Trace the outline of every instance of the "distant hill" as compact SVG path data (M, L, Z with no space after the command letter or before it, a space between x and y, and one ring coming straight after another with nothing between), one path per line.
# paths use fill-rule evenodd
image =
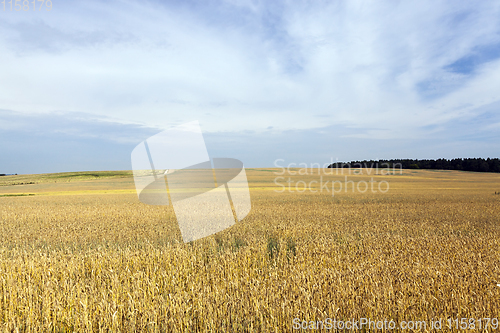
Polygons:
M116 178L126 178L133 177L132 171L88 171L84 172L72 172L56 173L44 174L10 175L10 177L0 177L0 186L25 185L48 183L55 183L79 181Z
M408 169L425 169L448 170L455 170L481 172L500 172L500 158L486 158L488 159L478 158L457 158L455 159L439 159L435 160L429 159L420 160L416 159L402 159L380 160L341 162L334 163L328 166L330 168L375 168Z

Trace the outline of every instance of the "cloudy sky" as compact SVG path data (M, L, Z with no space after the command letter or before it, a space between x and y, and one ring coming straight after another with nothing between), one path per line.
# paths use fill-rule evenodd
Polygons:
M67 1L53 0L51 10L46 7L17 11L0 7L0 173L34 173L68 171L130 169L130 152L141 141L169 127L195 120L200 122L211 157L233 157L241 159L247 167L271 167L276 159L298 163L321 163L362 159L407 158L500 157L500 3L496 1L465 2L459 1L206 1Z

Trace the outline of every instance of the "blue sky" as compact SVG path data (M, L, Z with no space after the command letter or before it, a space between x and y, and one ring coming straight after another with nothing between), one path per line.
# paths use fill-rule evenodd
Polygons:
M130 169L130 152L139 142L169 127L195 120L200 122L211 157L239 157L247 167L271 167L278 158L290 163L325 163L329 161L385 158L500 157L500 3L493 1L470 2L454 1L323 1L107 1L86 1L53 1L52 10L21 12L0 9L0 173L34 173L68 171Z

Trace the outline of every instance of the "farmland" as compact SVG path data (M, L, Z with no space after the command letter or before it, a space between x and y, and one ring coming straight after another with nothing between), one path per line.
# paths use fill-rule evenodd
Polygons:
M242 222L213 236L186 244L182 243L172 206L149 206L138 202L130 172L104 172L6 176L0 178L0 329L6 331L47 332L95 331L148 332L293 332L293 318L310 323L327 319L346 320L364 318L393 322L443 320L443 331L449 331L444 321L465 318L500 318L500 211L500 175L454 171L404 170L393 175L362 171L331 175L324 171L278 175L279 169L247 169L253 210ZM346 177L353 182L388 183L387 191L354 191L350 188L334 193L321 188L321 181L345 181Z

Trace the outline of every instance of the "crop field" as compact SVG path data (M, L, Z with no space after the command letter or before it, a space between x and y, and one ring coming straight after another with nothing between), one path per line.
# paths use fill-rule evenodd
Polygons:
M500 319L500 236L500 194L500 175L488 173L406 170L392 174L365 169L329 175L327 170L292 170L284 174L278 169L247 169L253 210L243 221L217 234L189 243L183 243L172 206L148 206L138 201L131 172L95 172L8 176L0 177L0 331L11 332L262 332L342 331L339 327L327 330L328 318L343 322L364 318L397 323L419 321L421 326L407 331L433 331L430 322L442 319L442 331L500 331L496 318ZM346 182L348 189L332 193L331 181ZM467 318L467 328L460 328L461 318ZM374 328L369 331L400 331ZM376 189L363 191L365 184Z

